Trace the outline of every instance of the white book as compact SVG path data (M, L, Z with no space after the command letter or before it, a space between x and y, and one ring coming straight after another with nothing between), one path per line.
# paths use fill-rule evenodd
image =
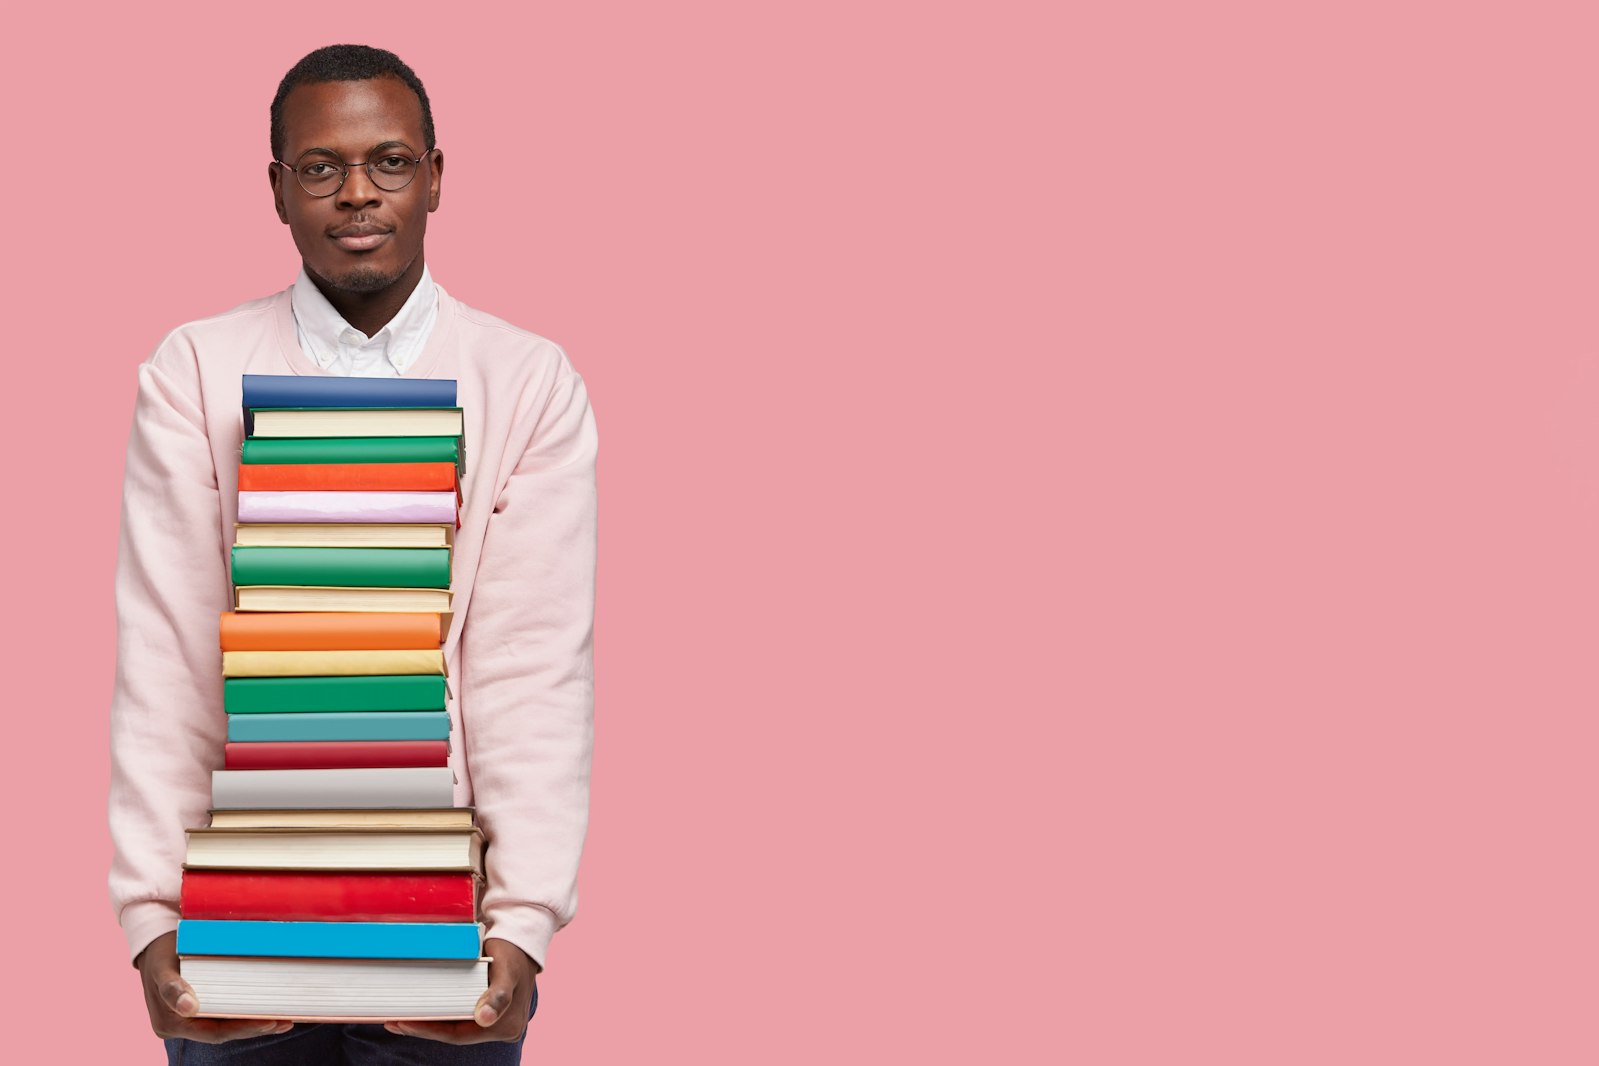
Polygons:
M265 827L229 829L195 827L187 830L186 869L249 869L467 871L483 874L483 837L478 828L392 828L347 826L315 828Z
M488 958L465 960L320 959L212 956L185 956L180 959L181 974L195 992L199 1017L268 1018L325 1022L370 1022L376 1020L445 1020L470 1018L487 984Z
M212 806L216 808L330 808L451 807L454 802L454 773L449 767L371 767L335 769L214 770L212 774Z

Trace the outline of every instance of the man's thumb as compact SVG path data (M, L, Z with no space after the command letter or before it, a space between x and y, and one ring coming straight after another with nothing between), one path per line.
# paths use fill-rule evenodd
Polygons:
M503 986L491 985L480 998L473 1017L481 1027L493 1026L511 1000L511 990Z
M177 970L172 970L160 976L158 985L163 1002L173 1011L181 1016L188 1017L192 1016L198 1011L198 1003L190 986L182 978Z

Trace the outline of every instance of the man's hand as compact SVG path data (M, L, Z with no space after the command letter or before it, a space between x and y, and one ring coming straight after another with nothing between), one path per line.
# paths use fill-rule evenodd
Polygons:
M192 1017L200 1008L191 986L181 977L176 950L176 932L169 932L151 942L138 957L137 964L141 974L146 1003L153 1031L163 1039L184 1038L206 1043L218 1043L230 1040L287 1032L293 1026L288 1021L203 1019Z
M534 994L537 966L523 951L506 941L497 938L484 941L483 954L492 958L489 968L489 985L476 1004L474 1020L453 1022L398 1021L386 1023L385 1028L390 1032L457 1044L466 1044L497 1041L514 1042L522 1036L526 1028Z

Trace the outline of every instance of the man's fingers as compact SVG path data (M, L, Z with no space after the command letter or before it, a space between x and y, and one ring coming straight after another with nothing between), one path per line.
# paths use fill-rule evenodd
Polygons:
M251 1038L285 1032L292 1028L292 1023L267 1020L241 1020L193 1019L182 1024L179 1031L172 1035L204 1043L220 1043L233 1040Z

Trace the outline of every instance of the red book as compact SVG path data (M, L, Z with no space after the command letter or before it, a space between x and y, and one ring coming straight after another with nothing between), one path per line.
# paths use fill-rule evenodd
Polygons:
M456 466L451 462L410 462L406 463L335 464L239 464L238 487L239 491L440 491L459 490Z
M442 767L448 765L448 742L444 740L390 740L386 741L283 741L226 742L225 747L225 769L323 769L389 767Z
M328 873L236 870L183 870L180 905L182 918L209 920L290 921L342 920L357 921L474 921L476 886L473 873Z

